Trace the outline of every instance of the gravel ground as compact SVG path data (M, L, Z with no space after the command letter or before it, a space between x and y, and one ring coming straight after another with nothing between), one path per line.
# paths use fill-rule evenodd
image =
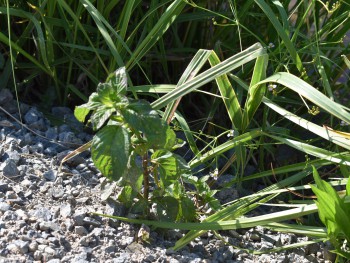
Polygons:
M106 181L94 166L88 152L68 161L60 173L58 171L60 160L76 147L75 144L81 144L91 139L91 135L85 133L80 123L75 120L72 112L69 108L57 107L52 109L52 114L66 120L66 124L56 127L51 126L49 121L35 108L21 103L23 123L36 133L27 130L1 109L0 114L0 262L48 262L52 263L67 262L81 263L86 262L169 262L173 263L180 262L282 262L332 262L334 259L328 251L327 244L314 244L301 248L283 252L258 255L251 255L244 250L225 245L223 240L218 239L210 232L192 242L182 250L176 252L169 250L184 233L175 230L165 231L151 231L146 227L141 230L150 232L150 244L139 242L137 237L141 227L91 215L90 212L96 212L124 216L127 212L122 205L113 200L114 194L106 200L101 189L106 186ZM222 234L223 239L239 247L261 251L283 245L306 241L307 238L289 234L275 233L261 227L237 231L227 231ZM18 120L17 104L8 90L2 89L0 93L0 106ZM226 191L225 195L237 194L232 188L232 193ZM56 144L57 140L64 144Z

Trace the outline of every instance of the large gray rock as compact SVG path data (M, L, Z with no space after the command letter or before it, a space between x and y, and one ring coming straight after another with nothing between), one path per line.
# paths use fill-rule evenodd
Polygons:
M17 168L16 161L15 161L12 159L6 159L0 166L0 171L2 170L4 176L9 177L14 177L18 175L19 175L19 170Z

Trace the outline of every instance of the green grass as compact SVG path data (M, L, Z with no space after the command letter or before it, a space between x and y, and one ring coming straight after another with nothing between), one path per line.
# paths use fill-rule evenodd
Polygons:
M248 195L223 206L222 210L207 215L203 222L177 225L166 222L153 222L122 219L134 223L144 222L162 227L192 230L176 244L175 248L181 248L196 237L209 230L232 229L262 225L281 231L300 233L327 240L324 227L277 223L287 219L299 218L318 211L313 201L291 194L287 189L302 193L313 183L311 164L326 176L331 169L331 177L339 177L343 190L349 175L349 134L350 114L347 106L349 89L349 40L350 18L350 5L347 1L331 2L327 5L321 0L305 1L224 0L216 1L149 1L147 5L142 1L108 1L104 6L98 1L82 1L60 0L42 2L30 1L30 6L21 1L11 1L8 9L4 0L0 6L0 24L5 25L9 16L11 25L0 29L0 83L14 90L14 83L18 83L18 99L39 103L48 109L54 104L75 106L85 101L98 83L121 66L125 66L128 74L129 90L132 96L149 99L165 120L184 133L190 149L196 156L188 163L193 170L200 169L206 174L218 167L219 175L227 170L236 177L227 186L232 187L244 187L257 180L266 187L262 190ZM299 204L298 208L286 208L276 214L246 219L242 217L262 204L281 202ZM278 162L279 151L282 146L296 149L298 160ZM13 81L10 57L15 65L15 82ZM246 175L247 166L255 168L253 174ZM233 130L235 137L226 137ZM79 77L88 81L79 82ZM227 165L217 164L227 161Z

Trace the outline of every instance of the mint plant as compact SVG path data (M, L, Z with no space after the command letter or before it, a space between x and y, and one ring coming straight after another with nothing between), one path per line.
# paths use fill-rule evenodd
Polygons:
M220 204L214 197L215 191L211 190L206 183L207 177L199 179L191 174L190 168L183 158L173 152L180 145L175 133L170 127L151 106L149 102L142 100L138 100L127 97L127 78L125 68L120 68L108 78L106 82L98 85L96 92L92 93L88 102L76 108L74 113L77 119L83 123L91 111L90 120L93 129L97 132L91 143L91 152L94 163L104 176L111 180L118 182L124 188L117 198L136 213L145 213L149 215L151 204L156 204L156 215L160 220L183 221L192 221L196 219L196 204L207 203L215 210L220 209ZM191 184L197 190L191 192L186 190L185 184Z

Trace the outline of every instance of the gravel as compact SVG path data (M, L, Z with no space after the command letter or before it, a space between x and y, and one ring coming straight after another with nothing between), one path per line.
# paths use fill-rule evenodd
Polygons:
M127 211L123 205L114 200L116 195L112 190L110 199L102 189L113 189L113 184L108 185L94 166L89 154L85 153L66 162L61 172L59 172L60 161L77 146L91 139L91 135L85 133L80 123L75 120L71 110L64 107L52 108L52 114L65 119L65 124L53 128L43 114L34 107L21 104L21 109L24 113L23 123L36 132L31 132L12 118L20 119L14 108L16 104L9 90L3 89L0 92L0 104L11 116L0 110L0 262L39 262L56 263L71 262L75 263L92 262L119 263L126 262L169 262L173 263L184 262L205 262L209 263L230 262L331 262L335 257L329 252L330 248L329 243L313 244L306 247L275 253L256 255L249 254L247 248L261 251L281 246L306 241L308 238L289 234L275 233L261 227L239 231L224 231L221 238L237 247L226 245L223 241L218 239L210 232L196 239L180 251L175 252L169 249L184 233L176 230L162 231L151 230L146 226L133 225L115 220L92 215L91 212L95 212L123 216L127 216ZM227 189L217 196L224 201L229 201L231 197L237 198L238 194L235 189ZM141 230L143 234L149 235L151 242L146 244L137 238ZM229 176L224 176L219 183L225 183Z

